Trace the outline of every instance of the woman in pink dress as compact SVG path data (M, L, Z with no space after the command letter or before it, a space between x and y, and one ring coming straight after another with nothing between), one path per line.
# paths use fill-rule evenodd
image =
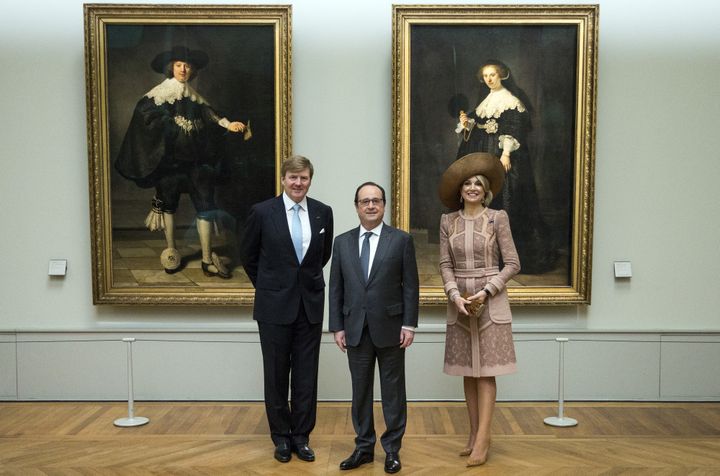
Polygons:
M521 269L506 211L488 208L490 201L502 188L505 171L498 157L481 152L467 155L454 162L444 173L439 188L440 200L454 212L442 215L440 226L440 270L448 298L446 342L444 372L450 375L462 376L470 424L470 434L466 448L460 452L460 456L469 456L467 466L475 466L485 463L490 445L490 431L496 396L496 376L512 373L517 369L511 326L511 315L506 286L508 282Z

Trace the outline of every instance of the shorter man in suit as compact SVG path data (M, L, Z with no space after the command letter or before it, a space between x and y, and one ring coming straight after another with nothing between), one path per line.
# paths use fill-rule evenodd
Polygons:
M257 321L263 359L265 407L272 440L275 445L274 458L283 463L290 461L293 452L303 461L315 461L315 455L309 444L309 436L316 423L318 369L325 291L323 267L329 260L332 246L333 218L331 207L307 196L314 172L311 162L303 156L293 156L283 162L280 169L283 194L254 205L247 220L242 246L243 266L255 288L253 318ZM292 402L288 406L288 393Z
M406 425L407 413L404 358L406 348L412 344L418 319L419 284L413 239L408 233L384 224L383 219L386 200L384 188L372 182L366 182L358 187L355 194L355 205L361 225L337 237L334 242L330 279L329 330L333 332L336 344L343 352L347 351L352 383L352 421L356 433L354 453L340 464L340 470L348 470L373 461L376 438L373 422L373 389L375 362L379 364L383 414L387 429L379 439L386 453L385 468L386 473L397 473L401 468L399 452Z

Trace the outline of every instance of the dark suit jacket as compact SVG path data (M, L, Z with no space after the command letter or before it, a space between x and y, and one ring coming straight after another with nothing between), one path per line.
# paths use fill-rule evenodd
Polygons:
M247 220L241 247L243 266L255 288L255 298L253 316L254 320L276 324L289 324L295 320L301 301L304 305L307 317L312 324L322 322L323 316L325 282L322 269L331 257L333 230L333 215L330 207L314 199L307 198L309 219L311 227L311 239L309 248L300 264L296 258L283 201L281 195L254 205Z
M383 225L368 281L364 280L359 257L359 227L349 231L335 238L330 280L329 330L334 332L344 330L348 347L358 345L366 319L373 344L377 347L387 347L399 345L402 325L417 327L418 317L419 284L413 239L409 234L387 225Z

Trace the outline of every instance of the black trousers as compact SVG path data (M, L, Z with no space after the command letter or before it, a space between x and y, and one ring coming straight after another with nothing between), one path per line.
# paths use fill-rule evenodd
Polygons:
M263 357L265 406L272 439L275 445L284 442L295 444L309 443L309 433L313 430L316 421L319 350L322 331L322 323L313 324L309 322L301 303L297 318L293 323L285 325L258 322L259 333ZM290 404L288 404L288 395L290 391Z
M365 452L373 453L376 440L376 434L374 429L373 396L374 373L376 359L379 367L382 407L386 430L381 436L381 444L386 453L399 451L405 430L407 417L407 408L405 378L405 350L398 346L379 348L373 344L366 326L357 347L348 347L348 359L352 383L352 420L356 435L355 442L356 448Z

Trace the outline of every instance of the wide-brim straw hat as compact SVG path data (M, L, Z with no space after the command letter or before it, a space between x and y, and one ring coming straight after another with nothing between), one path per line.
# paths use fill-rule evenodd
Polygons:
M461 208L460 193L460 189L463 182L470 177L477 175L483 175L489 180L491 189L493 196L497 196L501 190L505 176L505 171L499 159L491 154L483 152L476 152L464 156L452 163L442 175L438 189L439 197L442 203L450 209L456 210Z
M209 60L208 56L204 51L198 50L192 50L183 46L174 46L171 50L160 53L155 57L151 63L152 69L160 73L164 73L165 66L172 61L182 61L190 64L197 70L199 70L206 66Z

